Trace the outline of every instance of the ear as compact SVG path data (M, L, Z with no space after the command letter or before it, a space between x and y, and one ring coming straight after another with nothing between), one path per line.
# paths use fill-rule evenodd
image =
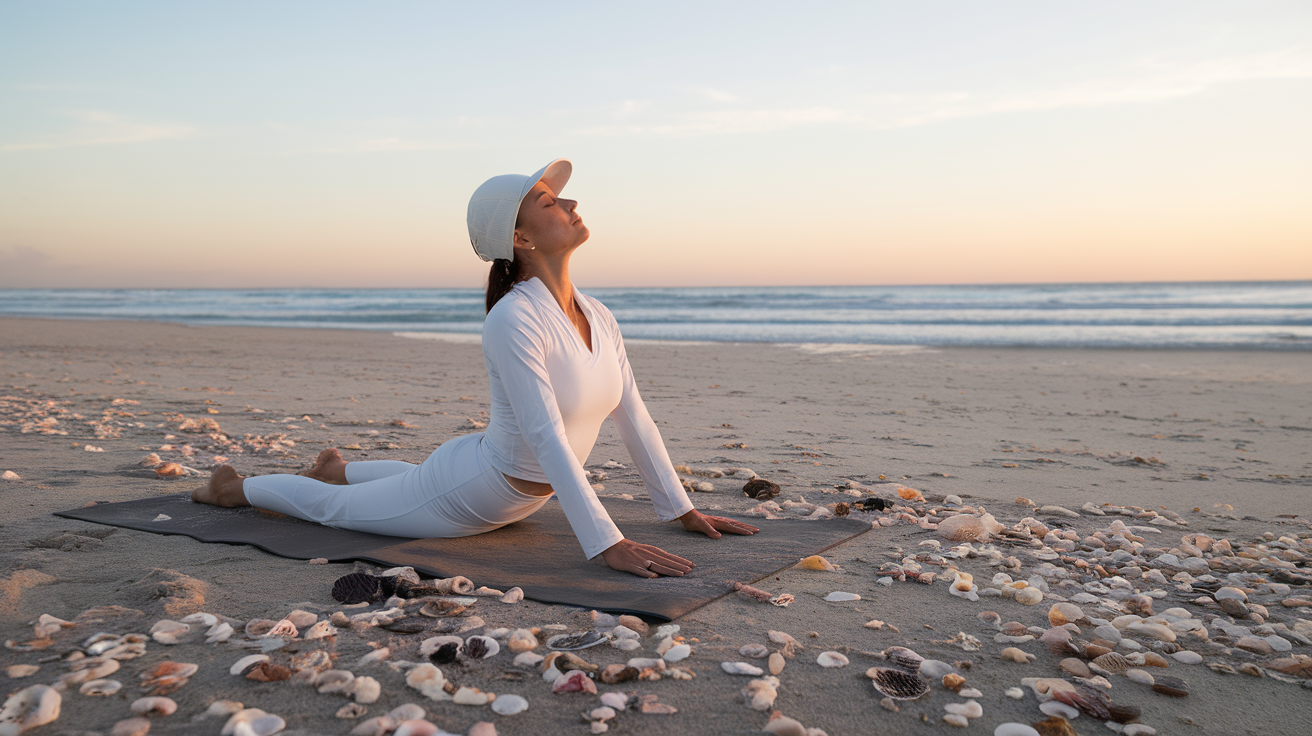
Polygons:
M526 248L530 246L529 240L519 228L516 228L513 232L513 247L518 248L522 247Z

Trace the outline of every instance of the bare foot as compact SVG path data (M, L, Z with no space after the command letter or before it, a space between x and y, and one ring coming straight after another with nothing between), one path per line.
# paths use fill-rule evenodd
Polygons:
M242 483L244 479L230 465L223 465L213 471L207 486L193 491L191 497L194 502L205 503L223 507L249 506L243 491Z
M329 484L344 485L348 484L345 473L347 462L342 457L339 450L335 448L329 448L322 451L319 455L314 466L299 474Z

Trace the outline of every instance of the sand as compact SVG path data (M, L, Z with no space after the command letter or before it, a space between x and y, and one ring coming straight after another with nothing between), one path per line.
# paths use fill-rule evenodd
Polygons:
M1008 526L1033 513L1017 497L1078 510L1086 502L1170 509L1190 526L1166 529L1149 543L1168 549L1184 534L1203 532L1239 543L1262 535L1308 535L1312 504L1312 353L875 348L634 342L628 349L642 392L676 463L702 468L748 467L784 486L780 498L828 504L851 499L836 488L853 480L889 498L893 480L937 498L950 494L985 507ZM71 620L92 606L119 605L143 612L112 625L143 632L157 619L202 610L237 619L279 618L294 607L329 614L331 582L352 565L310 565L255 550L72 522L50 515L92 501L118 501L183 490L203 481L159 478L136 463L149 452L188 441L177 417L214 419L230 437L261 436L249 446L276 450L229 456L243 474L302 469L322 448L357 446L346 458L422 460L438 444L486 422L487 386L479 345L350 331L193 327L148 323L0 319L0 395L8 395L0 421L42 404L84 416L57 424L68 435L22 434L16 424L0 425L0 468L22 478L0 482L3 560L0 564L0 620L4 638L24 643L40 613ZM767 643L766 630L788 631L806 646L782 673L778 710L828 734L944 732L942 705L963 699L939 687L895 713L885 711L863 672L887 646L906 645L928 657L973 665L962 673L980 691L984 715L966 730L988 733L1000 722L1042 720L1032 693L1017 702L1002 695L1024 676L1060 676L1056 656L1030 642L1031 665L1007 663L976 614L987 609L1030 626L1045 623L1048 603L1030 607L995 598L972 602L948 595L946 582L877 584L879 566L920 550L933 533L904 525L878 529L826 554L841 572L786 571L757 585L797 597L787 609L725 597L676 621L692 642L694 680L630 683L601 689L652 693L679 709L675 715L620 714L614 733L751 733L764 726L768 714L747 709L737 697L748 679L719 671L744 643ZM345 734L359 721L333 717L348 700L290 683L253 683L226 672L245 651L234 644L204 645L193 639L170 649L152 642L146 656L123 663L120 694L99 699L68 692L60 720L33 733L107 732L141 692L136 674L165 658L200 663L201 671L174 695L180 711L154 723L153 734L218 733L222 720L191 721L214 700L231 698L285 717L288 733ZM394 659L418 658L406 637L377 631L338 636L339 666L378 678L384 691L365 719L408 701L425 705L433 722L457 734L486 719L502 734L589 733L581 713L599 704L595 697L552 694L535 672L519 675L505 654L448 675L485 690L523 694L531 707L521 716L496 716L489 709L426 701L385 665L354 666L371 642L395 644ZM1112 697L1143 709L1142 720L1163 733L1294 733L1312 719L1312 700L1300 685L1175 663L1168 672L1189 682L1193 695L1177 700L1114 677ZM489 626L588 626L587 611L530 602L479 606ZM716 490L692 496L699 508L744 511L753 507L733 478L701 478ZM0 664L36 663L95 632L84 623L43 652L0 651ZM589 460L589 468L629 458L608 423ZM603 493L643 495L636 473L612 470ZM47 661L35 675L6 682L7 692L56 679L66 668ZM1284 609L1263 598L1276 622L1312 619L1312 609ZM826 649L847 653L850 666L824 670L814 661ZM982 558L957 563L984 585L995 571ZM1081 534L1107 526L1110 518L1085 514L1068 522ZM584 653L599 665L624 661L627 655L605 646ZM962 630L985 642L971 653L946 641ZM201 469L213 456L159 453ZM1102 733L1104 726L1086 717L1073 722L1082 734ZM860 602L825 603L832 590L857 593ZM1199 596L1173 592L1158 610ZM861 624L877 617L892 626L876 631Z

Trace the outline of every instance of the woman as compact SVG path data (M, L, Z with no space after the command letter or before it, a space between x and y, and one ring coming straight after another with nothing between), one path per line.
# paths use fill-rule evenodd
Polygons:
M718 539L722 533L750 535L759 529L735 520L698 513L680 484L658 432L637 391L616 321L604 305L574 289L569 276L570 257L590 237L573 201L558 196L572 173L571 162L560 158L532 176L494 176L477 189L469 203L467 223L475 253L491 263L482 343L491 391L491 417L486 431L449 440L420 465L394 461L345 462L336 449L325 450L308 474L241 477L228 465L215 470L208 486L193 493L194 501L225 506L251 505L336 527L406 537L458 537L486 532L527 517L556 495L588 559L600 554L611 568L645 577L683 576L694 563L655 547L624 538L593 491L582 468L607 414L612 417L663 522L678 518L686 529Z

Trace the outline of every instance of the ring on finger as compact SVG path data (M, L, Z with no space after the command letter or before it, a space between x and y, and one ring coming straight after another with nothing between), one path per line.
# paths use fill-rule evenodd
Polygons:
M646 570L650 570L655 561L650 560L647 560L645 563L644 568Z

